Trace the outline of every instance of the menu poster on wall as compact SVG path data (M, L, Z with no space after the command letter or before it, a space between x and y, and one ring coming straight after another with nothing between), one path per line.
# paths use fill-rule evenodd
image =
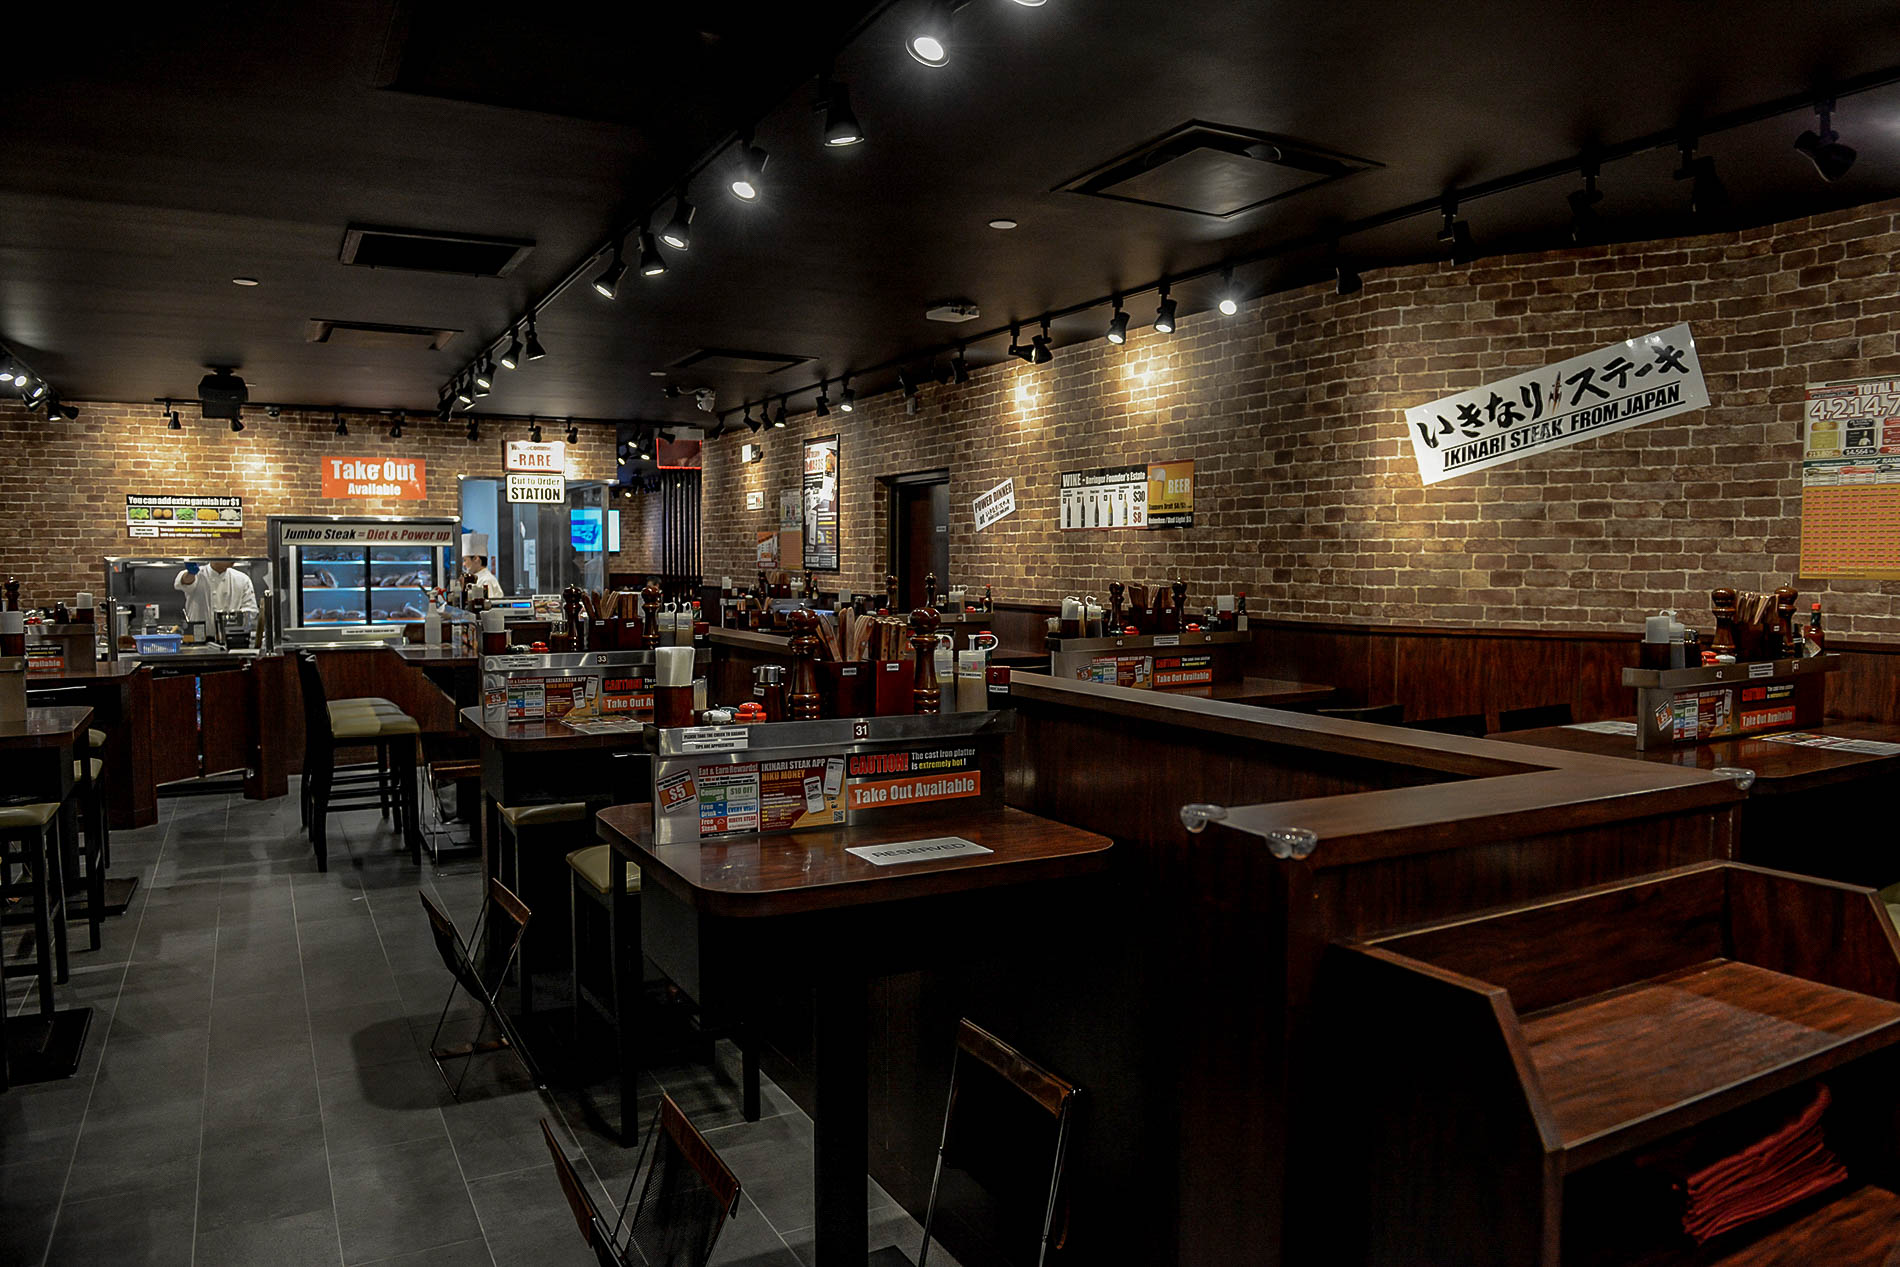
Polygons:
M839 436L833 435L805 442L803 450L803 501L802 546L803 566L808 570L836 571L840 568Z
M1186 460L1151 464L1147 467L1147 526L1152 529L1193 526L1194 490L1194 461Z
M765 501L764 492L760 490L754 490L746 492L745 506L748 511L760 511L764 509Z
M129 535L135 538L240 537L243 529L242 498L236 497L185 495L179 496L126 494L126 520Z
M1060 524L1063 530L1136 529L1147 528L1148 466L1142 465L1060 473Z
M370 457L322 457L320 461L321 484L320 495L325 498L386 498L400 500L426 500L426 465L423 459L385 459Z
M1422 482L1432 484L1709 405L1708 394L1688 324L1684 323L1406 410L1406 421Z
M803 488L782 490L779 495L779 527L781 532L792 532L801 531L803 524Z
M1900 579L1900 379L1866 379L1813 384L1807 390L1802 477L1800 576Z

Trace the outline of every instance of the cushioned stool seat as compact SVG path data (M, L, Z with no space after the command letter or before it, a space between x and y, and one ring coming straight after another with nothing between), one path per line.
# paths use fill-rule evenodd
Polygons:
M95 729L89 729L87 735L89 747L95 752L101 751L106 746L108 739L106 732Z
M611 846L602 844L577 850L566 855L566 860L577 876L603 896L610 892ZM639 869L630 865L628 869L626 892L635 894L641 890L641 875Z
M586 821L587 809L583 802L523 806L497 806L497 810L504 822L511 828L536 827L561 823Z
M329 710L333 713L340 709L353 708L373 708L397 712L403 711L392 701L382 697L351 697L328 701Z
M420 735L419 724L408 715L363 711L333 715L331 719L334 741L340 745L410 735Z
M96 782L102 778L105 763L101 758L88 758L91 779ZM75 760L73 764L73 776L76 782L83 777L82 771L83 767L81 761Z
M34 829L45 827L59 811L60 805L56 802L44 802L0 807L0 831Z

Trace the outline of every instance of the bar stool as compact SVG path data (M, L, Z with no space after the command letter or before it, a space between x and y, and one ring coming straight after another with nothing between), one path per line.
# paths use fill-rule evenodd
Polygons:
M393 772L397 791L393 806L395 822L408 844L414 863L421 865L421 835L418 821L417 750L420 728L413 718L370 705L331 710L314 657L304 653L297 658L306 722L304 777L307 822L320 871L327 871L327 816L334 811L363 808L392 809L388 786L380 784L375 797L331 799L337 785L336 751L348 747L371 747L377 750L378 764Z
M334 768L331 780L331 788L355 791L374 785L378 791L380 814L386 822L396 809L396 798L386 751L379 746L375 763L354 763ZM379 716L408 716L396 704L380 697L353 697L327 702L326 706L333 725L338 718L348 719L367 713ZM300 788L300 818L304 826L309 827L313 784L306 778ZM321 741L314 728L315 720L306 708L305 722L307 751ZM308 656L313 670L315 665L314 655L300 653L300 680L304 670L301 659Z
M499 823L495 868L501 879L533 909L561 911L557 890L552 888L560 871L552 859L567 852L559 849L560 837L574 835L577 823L583 836L590 816L587 804L579 802L521 806L496 806ZM525 1016L533 1012L532 972L536 966L564 967L558 961L563 942L571 948L571 937L562 937L563 930L549 927L545 915L534 936L523 946L519 975L520 1010Z
M42 1016L54 1013L53 984L68 980L69 970L62 850L56 836L64 834L61 802L39 802L0 807L0 900L30 896L34 906L35 954L31 964L6 964L0 975L6 977L37 975Z
M82 854L76 845L81 833L63 832L62 870L66 879L77 881L82 858L85 874L90 951L101 947L101 928L106 906L105 878L109 853L107 816L103 787L104 759L90 754L102 750L104 733L89 729L85 748L73 762L73 785L86 848Z

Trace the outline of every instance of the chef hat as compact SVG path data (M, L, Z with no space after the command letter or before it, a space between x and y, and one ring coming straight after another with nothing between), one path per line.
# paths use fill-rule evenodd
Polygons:
M490 553L488 534L483 533L469 532L462 535L462 553L464 557L475 556L488 557Z

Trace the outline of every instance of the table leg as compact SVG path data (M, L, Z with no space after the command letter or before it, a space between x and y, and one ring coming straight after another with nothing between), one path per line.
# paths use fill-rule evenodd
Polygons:
M631 1146L638 1138L638 1068L636 1020L641 998L641 952L637 937L631 934L637 918L636 896L628 893L628 861L618 849L610 849L609 939L611 948L612 1007L615 1014L615 1037L620 1106L619 1134L622 1146Z
M844 965L833 965L817 986L814 1019L815 1068L814 1073L815 1122L814 1147L816 1210L815 1267L862 1267L866 1260L868 1141L866 1030L867 981Z

